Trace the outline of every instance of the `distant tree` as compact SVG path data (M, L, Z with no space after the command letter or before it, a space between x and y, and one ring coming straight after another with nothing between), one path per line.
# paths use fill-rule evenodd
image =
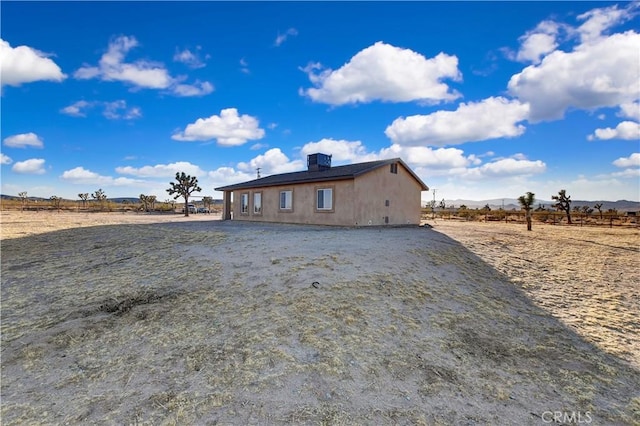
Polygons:
M184 198L184 207L185 217L189 216L188 200L190 195L194 192L198 192L202 190L198 185L198 179L194 176L187 175L183 172L177 172L175 178L177 182L170 182L171 188L167 189L168 195L173 195L175 200L181 196Z
M593 212L594 210L588 206L587 205L583 205L585 206L582 206L582 214L583 212L586 216L590 216Z
M50 197L51 203L53 207L59 211L60 211L61 204L62 198L54 195Z
M101 189L96 190L91 196L95 201L99 203L101 209L103 209L104 205L104 203L107 197L103 190Z
M166 198L165 203L169 205L172 210L175 210L175 200L173 199L167 199Z
M23 210L26 205L28 200L27 193L26 191L22 192L21 192L18 194L21 199L21 211Z
M535 194L531 192L527 192L526 195L523 195L518 198L518 202L519 202L522 209L525 210L526 216L527 226L527 230L530 231L532 230L532 225L531 212L535 199Z
M594 208L599 211L600 220L604 219L603 218L602 209L603 205L602 203L598 203L594 205Z
M488 202L483 208L484 211L488 212L492 210L489 205Z
M147 212L149 211L149 206L148 208L149 202L146 194L140 194L139 198L141 203L142 203L142 209Z
M150 207L152 211L155 210L155 206L156 200L157 199L155 195L149 195L147 197Z
M89 193L79 193L78 196L82 201L82 207L84 208L86 207L86 203L88 199L89 195Z
M568 224L572 224L571 215L571 201L570 196L566 195L566 190L563 189L559 191L558 195L552 195L551 199L558 202L554 206L557 210L561 210L565 212L567 217Z
M445 199L442 199L439 204L439 208L443 209L443 211L446 207Z
M210 196L207 196L203 197L203 203L205 207L205 208L209 209L210 212L211 208L211 207L213 203L213 198Z

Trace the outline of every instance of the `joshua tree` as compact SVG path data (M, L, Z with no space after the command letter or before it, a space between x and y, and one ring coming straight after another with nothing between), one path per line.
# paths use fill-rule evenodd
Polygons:
M89 195L88 193L79 193L78 196L82 201L82 207L84 208L86 207L86 203L88 199Z
M566 212L568 224L572 224L571 217L571 201L570 196L566 195L566 190L563 189L559 191L558 195L552 195L551 199L558 202L553 206L557 209Z
M210 196L206 196L204 197L203 198L203 203L205 207L206 208L210 210L213 202L213 198Z
M586 216L590 216L593 212L594 210L588 206L587 205L583 205L585 206L582 206L582 214L583 212Z
M599 211L600 220L604 219L603 218L602 212L602 208L603 204L602 203L598 203L594 205L594 208Z
M148 212L149 210L148 204L149 206L148 196L144 194L140 194L139 198L142 205L143 210Z
M527 230L530 231L532 230L532 225L531 212L535 199L535 194L531 192L527 192L526 195L521 196L517 199L522 209L526 211Z
M21 211L23 210L27 203L28 198L27 196L27 192L25 191L23 192L21 192L18 194L21 199Z
M202 190L198 185L198 178L187 175L183 172L177 172L175 178L177 182L170 182L171 188L167 189L168 195L173 195L175 200L176 199L181 196L184 198L184 207L185 217L189 216L188 200L190 195L194 192L198 192Z
M59 211L60 211L60 209L62 198L54 195L50 197L51 202L53 207Z

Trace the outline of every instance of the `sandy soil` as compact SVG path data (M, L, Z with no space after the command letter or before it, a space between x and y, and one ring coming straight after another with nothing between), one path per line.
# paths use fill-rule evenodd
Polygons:
M598 424L640 424L640 400L638 231L536 226L531 234L517 225L437 222L434 228L370 228L356 229L221 222L210 216L1 212L2 424L506 424L546 424L554 417Z

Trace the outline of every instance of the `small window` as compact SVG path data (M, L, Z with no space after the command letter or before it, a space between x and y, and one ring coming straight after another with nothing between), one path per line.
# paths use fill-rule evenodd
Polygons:
M390 202L389 200L385 200L385 206L388 207L390 206Z
M262 193L261 192L257 192L253 194L253 214L255 215L259 215L262 213L261 206L261 197Z
M333 209L333 188L323 188L317 190L317 210L325 210L325 211Z
M241 195L241 214L248 214L249 210L249 195L248 193L244 193L242 194Z
M280 209L283 210L292 210L292 190L286 190L280 192Z
M394 163L390 164L390 172L393 174L397 174L398 172L398 165L397 163Z

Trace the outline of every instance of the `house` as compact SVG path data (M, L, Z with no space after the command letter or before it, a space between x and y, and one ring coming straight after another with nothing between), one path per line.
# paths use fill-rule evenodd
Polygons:
M223 204L223 219L289 223L349 226L385 225L419 225L421 215L421 191L428 191L427 187L413 171L399 158L331 167L331 156L323 154L312 154L307 157L308 169L304 171L273 175L215 189L224 193Z

